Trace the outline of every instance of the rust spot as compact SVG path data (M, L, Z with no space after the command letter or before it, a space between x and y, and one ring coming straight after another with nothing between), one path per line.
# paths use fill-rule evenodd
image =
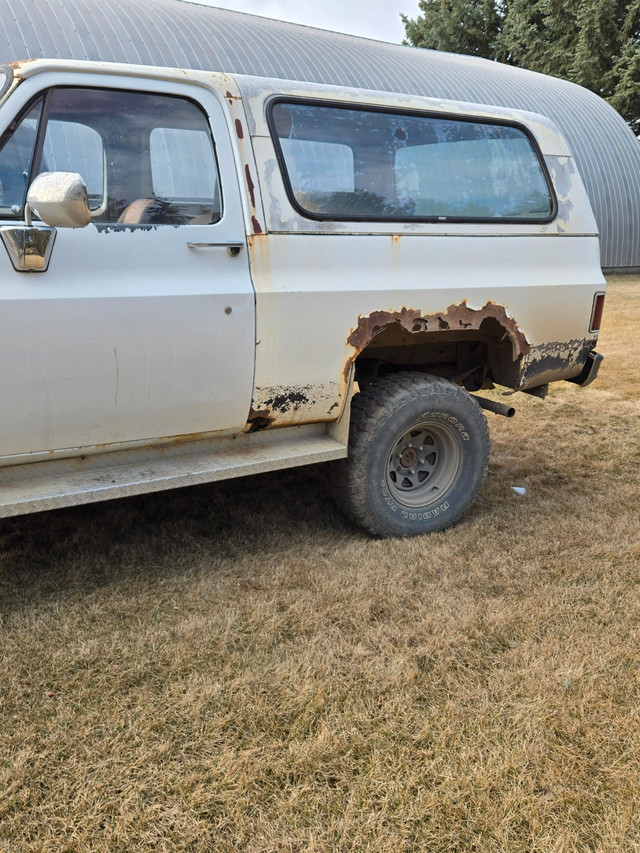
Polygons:
M254 233L247 236L247 242L250 262L257 289L268 291L273 290L273 283L272 279L269 235L262 233ZM260 228L260 225L254 217L252 224L254 228Z
M267 428L274 423L275 418L268 409L258 411L251 407L247 421L250 426L249 432L256 432Z
M162 441L162 443L158 449L161 453L169 447L181 444L185 444L193 442L197 442L215 437L216 436L209 431L202 431L194 433L186 434L172 437L170 441Z
M218 438L219 434L214 431L201 431L198 432L165 437L150 440L143 446L147 449L153 448L159 455L163 455L173 447L179 445ZM113 443L106 442L95 445L93 449L113 449Z
M28 59L26 60L22 60L5 63L6 67L8 67L15 71L19 70L27 65L32 64L38 60L34 59Z
M356 328L352 330L346 342L354 348L354 352L345 365L345 379L349 375L351 367L356 358L373 338L386 327L396 323L409 333L437 332L445 330L456 331L468 329L478 330L484 321L491 318L497 321L507 332L512 342L514 359L529 354L531 347L515 320L508 316L504 307L489 301L480 309L469 308L465 299L459 304L452 304L444 311L424 316L419 310L404 307L399 311L377 311L365 317L360 317Z
M260 234L262 233L262 229L260 224L254 214L251 219L253 230L255 234Z
M236 132L239 139L243 139L244 138L244 134L242 124L240 120L236 118L235 122Z
M24 61L16 61L10 62L5 64L5 66L11 69L13 75L13 79L20 83L24 81L24 77L23 70L25 66L35 61L36 60L26 60Z
M252 207L255 211L255 186L250 173L249 165L245 165L245 171L246 181L250 197Z
M391 241L393 245L397 245L400 243L402 235L400 234L392 234L391 237Z

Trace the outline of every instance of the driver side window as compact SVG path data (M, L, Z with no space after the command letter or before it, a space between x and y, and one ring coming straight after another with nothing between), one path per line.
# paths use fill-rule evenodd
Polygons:
M23 216L27 188L38 173L50 171L79 172L87 185L93 222L118 225L206 224L218 222L222 215L222 200L214 146L206 116L196 104L184 98L158 94L60 87L49 91L32 105L0 146L0 211L5 215Z

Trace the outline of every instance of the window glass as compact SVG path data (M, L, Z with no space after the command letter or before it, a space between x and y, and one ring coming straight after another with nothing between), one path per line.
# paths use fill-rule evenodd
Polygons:
M7 212L16 204L22 213L29 175L49 171L69 171L81 173L87 186L94 222L131 225L202 224L217 222L223 213L216 157L207 119L197 104L183 98L147 93L65 87L51 90L46 94L47 110L43 112L40 101L18 126L0 151L0 180L2 184L2 206ZM32 165L37 133L44 139L39 163ZM46 127L40 127L43 113L48 117Z
M354 163L352 149L346 145L307 140L283 139L281 145L289 170L291 180L296 192L354 192Z
M42 108L42 100L39 100L29 111L5 143L0 151L0 211L7 215L14 207L14 212L21 212L24 206L27 187L35 146L38 123Z
M280 145L290 188L298 205L311 214L328 218L366 219L545 220L553 214L553 203L540 160L528 136L521 129L508 125L308 104L277 102L272 109L271 121Z
M53 93L50 111L50 123L81 123L99 135L102 145L107 195L104 203L93 216L94 221L131 225L144 224L206 224L221 219L221 206L217 167L208 122L200 108L186 99L158 94L103 90L57 89ZM103 158L94 146L88 159L83 176L87 182L90 176L98 184ZM85 150L90 153L86 139Z
M96 210L102 207L104 200L105 166L104 150L100 134L94 129L76 121L54 120L48 121L40 171L55 171L76 172L82 175L87 187L91 209Z
M166 200L191 198L201 200L212 199L216 194L217 172L209 135L206 130L188 130L172 128L153 128L150 138L151 168L154 194Z
M514 128L502 128L491 125L474 125L475 138L440 142L400 149L396 153L396 173L398 190L414 200L416 216L427 216L498 218L546 218L552 213L548 188L531 144L526 136Z

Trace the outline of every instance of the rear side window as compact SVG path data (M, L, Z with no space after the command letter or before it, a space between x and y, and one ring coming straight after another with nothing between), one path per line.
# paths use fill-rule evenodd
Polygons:
M311 218L357 220L504 221L538 222L553 219L555 205L546 171L532 139L521 127L509 124L350 108L332 105L277 101L270 108L270 126L279 151L286 187L294 204Z

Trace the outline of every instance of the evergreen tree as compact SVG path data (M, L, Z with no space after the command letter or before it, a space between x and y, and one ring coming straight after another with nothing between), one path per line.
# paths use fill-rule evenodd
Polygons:
M494 0L420 0L418 6L422 13L414 20L402 15L408 42L413 45L423 47L428 46L434 49L483 57L490 57L495 50L495 42L503 19Z
M610 92L607 99L627 120L636 134L640 136L640 0L633 0L628 5L621 29L619 39L620 48L618 56L614 58L611 70L607 80L608 88Z
M568 78L606 97L611 96L612 92L609 88L611 82L610 75L614 63L620 52L620 21L625 15L625 3L615 0L589 0L580 4L576 19L576 38L575 51L566 74Z
M512 0L497 42L496 59L543 73L566 77L569 58L576 43L576 27L575 4L562 0Z
M571 80L592 90L608 100L627 120L636 133L640 135L640 0L528 0L419 0L421 14L414 20L403 16L408 43L416 46L480 56Z

